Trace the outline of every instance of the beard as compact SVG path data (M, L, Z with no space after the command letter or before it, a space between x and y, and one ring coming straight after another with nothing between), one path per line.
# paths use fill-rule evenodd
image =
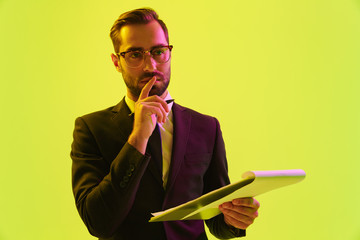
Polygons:
M143 80L148 79L149 79L155 76L156 76L159 81L155 82L155 83L149 93L149 96L155 95L160 96L165 92L168 87L170 80L170 68L164 73L158 71L150 72L146 72L142 75L139 77L133 77L126 73L127 72L122 72L122 75L125 83L128 89L131 93L133 95L137 97L139 97L143 87L145 86L147 82Z

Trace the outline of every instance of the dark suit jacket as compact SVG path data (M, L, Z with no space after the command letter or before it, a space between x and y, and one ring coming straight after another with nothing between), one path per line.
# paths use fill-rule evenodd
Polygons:
M91 234L102 239L187 239L206 239L203 220L199 220L150 223L151 213L167 209L191 200L229 183L224 144L219 124L215 118L203 115L174 103L173 107L174 125L172 158L167 186L165 191L162 185L161 173L149 153L144 156L127 142L128 137L132 130L133 120L124 98L118 105L98 112L92 113L76 119L71 155L73 161L72 168L72 177L73 191L78 211ZM244 235L245 231L237 229L231 229L224 223L222 214L206 221L210 230L215 236L223 238L231 238Z

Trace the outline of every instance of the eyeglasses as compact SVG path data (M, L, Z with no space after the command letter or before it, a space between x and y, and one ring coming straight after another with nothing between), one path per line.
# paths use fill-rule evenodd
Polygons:
M165 63L169 61L171 54L170 54L173 47L174 46L171 45L167 46L161 46L155 47L149 50L143 51L145 50L130 50L123 52L117 53L118 56L122 56L125 60L127 66L131 68L135 68L139 67L144 63L145 55L145 54L149 52L152 58L158 63Z

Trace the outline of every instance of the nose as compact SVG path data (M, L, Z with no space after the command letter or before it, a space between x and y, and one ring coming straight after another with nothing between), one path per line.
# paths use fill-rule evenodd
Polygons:
M152 71L156 70L156 64L157 64L155 60L152 57L150 53L151 52L146 52L144 55L144 71L152 72Z

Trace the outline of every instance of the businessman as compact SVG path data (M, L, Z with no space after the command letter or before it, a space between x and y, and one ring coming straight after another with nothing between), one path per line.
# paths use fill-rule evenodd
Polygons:
M127 89L126 96L115 106L77 118L75 124L71 154L72 161L72 184L77 209L89 232L100 239L172 239L176 240L207 239L204 228L204 220L174 221L150 223L151 213L167 209L191 200L220 187L229 184L225 148L219 124L216 118L204 115L175 103L169 92L171 52L173 48L169 43L169 35L165 24L153 9L143 8L124 13L115 21L110 34L114 47L115 53L110 56L117 71L121 73ZM221 204L219 208L222 214L205 221L211 233L218 238L224 239L245 236L245 230L258 215L259 202L253 198L242 198Z

